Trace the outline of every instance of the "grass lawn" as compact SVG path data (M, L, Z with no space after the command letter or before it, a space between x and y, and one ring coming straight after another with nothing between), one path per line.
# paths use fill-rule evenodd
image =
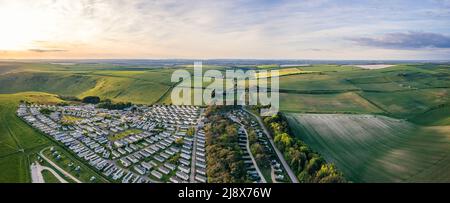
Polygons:
M62 119L62 122L68 124L73 124L78 121L83 120L83 118L73 117L75 116L64 115Z
M41 172L44 179L45 183L60 183L60 182L51 172L47 170L45 170L41 171Z
M71 154L66 151L60 147L58 146L54 146L55 148L59 153L62 157L60 160L56 160L54 156L52 154L49 147L43 153L47 158L51 160L61 168L68 172L77 178L81 181L85 183L91 183L90 178L93 176L97 177L95 182L110 182L107 180L102 176L97 173L83 162L80 161ZM75 171L75 167L78 167L76 166L80 166L80 170L79 172ZM69 166L70 163L73 163L73 166Z
M27 159L27 155L23 153L15 153L17 154L13 154L0 158L0 182L3 183L24 183L31 182L31 176L29 173L30 169L29 168L30 166Z
M143 132L142 130L136 129L129 129L111 136L109 138L110 141L115 141L126 137L132 134L138 134Z

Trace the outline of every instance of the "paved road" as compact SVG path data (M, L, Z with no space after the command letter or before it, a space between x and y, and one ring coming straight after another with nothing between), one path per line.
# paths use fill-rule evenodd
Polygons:
M43 176L42 177L41 171L38 166L37 164L33 163L32 163L30 167L31 169L32 183L45 183Z
M46 170L50 172L58 179L60 183L69 183L51 168L44 166L41 165L37 162L36 162L31 165L32 179L32 183L45 183L45 181L42 174L42 171Z
M249 139L248 133L243 124L240 125L243 127L243 128L247 138L246 143L246 147L248 152L257 171L259 176L260 176L261 180L263 183L267 183L266 179L265 178L260 170L252 153L251 154Z
M39 152L39 155L51 165L63 174L68 177L75 181L77 183L82 183L82 181L81 181L69 173L65 171L65 170L61 168L56 164L45 156L42 152L48 148L45 148Z
M283 154L279 151L275 145L271 136L260 117L251 112L244 108L242 108L242 109L256 118L263 130L276 153L278 157L286 171L291 180L292 183L299 183L295 174L289 166L285 160Z
M194 183L196 182L195 177L195 173L196 173L195 169L196 157L197 139L197 136L198 130L196 127L194 134L194 136L193 143L194 141L193 148L191 162L191 170L190 179L190 183ZM199 115L200 115L198 119L197 124L201 122L201 120L203 117L204 110L203 107L200 111Z
M276 181L276 176L274 167L272 165L271 168L271 175L272 183L278 183L277 179Z

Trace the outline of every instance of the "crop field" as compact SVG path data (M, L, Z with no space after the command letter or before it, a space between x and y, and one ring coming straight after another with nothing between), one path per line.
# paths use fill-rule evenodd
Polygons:
M432 126L441 126L450 125L450 106L446 105L444 106L429 110L410 119L412 122L423 125Z
M256 74L255 78L261 78L286 76L288 75L305 74L315 73L319 73L319 71L306 71L296 68L286 68L282 69L277 69L279 74L271 73L271 71L263 72L265 71L258 71Z
M405 118L409 118L412 116L417 115L424 112L433 107L450 102L450 89L421 89L423 90L404 91L389 93L380 93L366 92L362 93L363 97L371 101L381 108L398 117Z
M343 112L350 113L381 113L382 111L378 109L378 108L359 96L358 94L351 92L346 93L332 94L294 94L280 93L280 110L284 112L306 112L329 113Z
M346 72L355 70L359 70L360 68L355 67L351 66L331 65L321 64L318 65L304 66L297 67L301 69L302 70L307 71L311 71L330 72L339 72L344 71Z
M349 83L342 78L339 78L332 75L326 74L308 74L306 75L292 75L283 77L279 80L280 84L280 89L285 90L309 91L326 90L353 90L358 88Z
M364 115L318 114L286 114L289 123L295 133L313 149L324 155L325 159L336 164L349 180L356 182L450 182L450 130L449 126L431 127L421 127L403 120L392 119L384 116Z
M376 65L354 65L355 67L359 67L359 68L372 70L373 69L379 69L388 68L396 65L382 64L378 64Z

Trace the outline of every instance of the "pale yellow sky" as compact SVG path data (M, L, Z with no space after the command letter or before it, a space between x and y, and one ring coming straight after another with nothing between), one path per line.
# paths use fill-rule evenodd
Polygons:
M363 4L318 0L305 0L301 1L243 0L218 1L202 0L183 1L177 0L156 1L134 0L105 0L38 0L34 1L20 0L0 0L0 59L17 58L46 58L50 59L73 58L258 58L313 59L438 59L450 57L450 37L448 36L450 24L449 5L433 1L420 1L419 6L408 1L393 3L374 1L368 1Z

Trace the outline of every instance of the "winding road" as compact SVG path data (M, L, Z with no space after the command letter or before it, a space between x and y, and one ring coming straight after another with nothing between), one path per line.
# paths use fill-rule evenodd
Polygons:
M33 183L45 183L45 179L43 178L42 171L46 170L53 174L58 180L61 183L68 183L68 182L52 169L48 167L40 165L38 162L36 162L31 164L32 182Z
M193 148L192 152L191 167L190 172L191 170L190 177L190 183L194 183L196 182L195 177L196 172L195 169L196 158L197 140L197 134L199 130L196 126L195 131L193 137ZM200 123L203 117L204 110L202 107L200 110L199 117L197 121L197 124Z
M49 159L43 154L43 151L47 149L48 148L43 148L45 149L42 149L39 153L40 156L51 165L56 169L66 176L70 178L76 182L77 183L82 183L82 181L81 181L63 169L59 167L59 166Z
M245 111L256 118L263 130L272 146L276 153L280 161L287 173L292 183L299 183L299 182L295 174L289 166L285 160L283 155L278 149L275 145L272 138L270 134L260 117L251 112L244 108L241 108Z

